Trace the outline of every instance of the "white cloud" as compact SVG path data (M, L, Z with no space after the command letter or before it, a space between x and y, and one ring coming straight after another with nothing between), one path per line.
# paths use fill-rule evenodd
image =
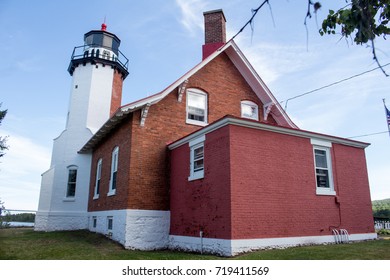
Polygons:
M268 83L272 83L280 78L284 77L291 73L295 73L303 70L309 66L304 62L313 58L316 54L306 52L306 47L303 45L284 45L276 43L267 43L265 42L252 45L246 45L243 42L243 48L245 48L245 54L248 59L262 78ZM241 41L246 42L250 42L247 40L237 40L239 45Z
M9 148L4 157L1 158L0 169L0 196L6 207L10 209L28 209L26 210L36 209L38 204L41 176L44 171L49 168L50 160L50 150L46 147L41 146L30 139L22 136L6 132L2 132L2 134L10 136L7 142Z
M176 0L176 4L179 6L182 13L181 16L181 22L185 28L189 31L192 36L198 31L203 29L203 13L208 5L208 2L203 0Z

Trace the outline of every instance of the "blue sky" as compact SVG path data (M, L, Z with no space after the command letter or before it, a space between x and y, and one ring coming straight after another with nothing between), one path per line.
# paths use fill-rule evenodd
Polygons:
M41 174L49 168L51 155L52 141L64 129L71 84L71 77L67 70L73 47L82 45L84 33L99 28L105 17L108 31L116 34L121 40L121 50L130 60L129 75L124 84L122 104L128 103L161 91L195 65L201 60L201 47L204 42L203 25L203 11L223 8L227 21L227 38L232 37L251 16L251 8L257 8L262 1L256 0L234 0L228 1L195 0L95 1L0 0L0 101L3 109L9 109L0 129L0 136L8 135L10 149L0 161L0 197L8 209L37 209L39 196ZM355 45L337 35L323 37L319 35L315 16L308 23L308 36L303 24L308 2L304 0L271 0L271 9L266 5L255 18L253 33L249 27L234 40L279 101L310 91L376 67L369 47ZM377 70L303 97L289 101L287 112L296 124L303 129L344 137L387 131L382 97L387 99L390 108L390 77L386 78L381 71ZM390 198L390 136L386 133L355 139L371 143L366 152L372 199ZM383 65L390 62L390 46L384 39L376 41L378 56ZM337 9L345 4L344 0L322 1L323 6L318 15L319 26L329 9Z

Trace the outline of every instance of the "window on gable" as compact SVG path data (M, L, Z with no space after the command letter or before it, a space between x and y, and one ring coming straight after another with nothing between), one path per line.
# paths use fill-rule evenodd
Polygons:
M256 103L249 101L241 101L241 117L250 119L259 120L258 113L258 107Z
M200 137L194 140L189 143L190 149L190 175L188 179L189 180L195 180L199 179L204 178L204 146L205 136Z
M334 185L333 181L332 170L332 165L330 151L331 143L325 146L313 145L314 155L315 170L316 180L316 194L323 195L335 195Z
M71 166L69 167L68 168L68 175L67 188L66 197L75 197L76 188L77 176L77 166Z
M188 89L187 92L187 102L186 115L187 113L186 121L187 123L199 125L203 125L203 126L207 124L207 94L199 90L195 89Z
M94 196L93 198L95 199L99 198L100 191L101 179L102 163L102 159L99 159L97 165L96 174L95 187L94 192Z
M118 164L119 151L119 147L115 147L112 153L111 172L110 180L109 191L108 195L114 195L116 192L117 182Z

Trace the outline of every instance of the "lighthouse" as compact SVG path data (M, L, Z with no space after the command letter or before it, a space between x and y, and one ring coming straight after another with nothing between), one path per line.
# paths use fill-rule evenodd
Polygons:
M59 136L54 138L50 168L42 174L41 186L38 210L35 222L35 230L42 230L46 231L83 229L88 227L88 217L87 212L91 162L91 154L78 153L83 146L95 133L115 112L121 104L123 82L128 74L128 60L124 54L119 51L120 40L116 35L107 31L107 25L103 23L100 30L94 30L87 32L84 36L84 45L74 47L69 64L68 71L72 78L69 102L65 128Z

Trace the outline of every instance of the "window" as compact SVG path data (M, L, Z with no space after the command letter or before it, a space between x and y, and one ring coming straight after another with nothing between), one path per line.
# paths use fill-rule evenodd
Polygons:
M192 124L201 125L203 126L207 124L207 94L199 90L195 89L188 89L187 92L187 105L186 114L187 112L186 122Z
M114 217L111 216L107 217L107 230L113 230L113 218Z
M77 167L75 166L70 166L72 167L68 167L68 177L67 188L66 197L75 197L76 188L77 174Z
M97 226L97 217L95 216L93 216L93 228L96 228Z
M101 179L102 163L102 159L99 159L97 164L96 175L95 187L94 191L94 195L93 199L95 199L99 198L100 190Z
M315 164L316 186L316 193L320 195L335 195L332 172L332 168L330 151L331 143L327 143L327 145L325 141L326 146L322 146L314 145L314 158Z
M258 115L258 108L257 104L251 101L241 101L241 117L246 118L257 120L259 120Z
M194 140L189 143L190 149L190 175L188 179L189 180L195 180L200 179L204 177L204 146L205 136L200 137Z
M109 191L108 195L115 195L116 191L117 183L117 177L118 165L119 147L115 147L112 153L111 172L110 180Z

